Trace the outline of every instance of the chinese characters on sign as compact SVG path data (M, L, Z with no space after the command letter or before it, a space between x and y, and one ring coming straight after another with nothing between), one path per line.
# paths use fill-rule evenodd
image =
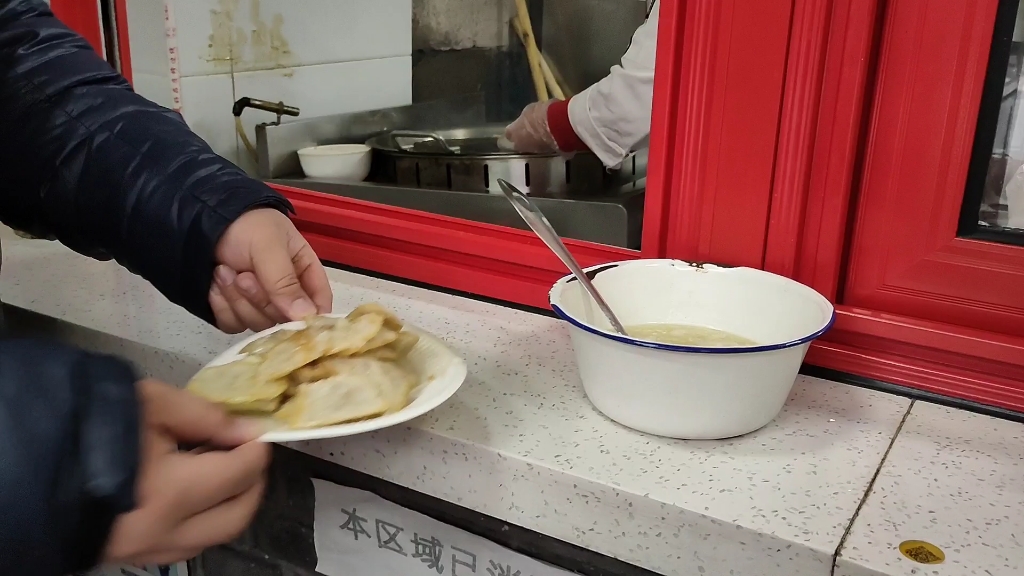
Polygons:
M475 554L452 545L453 552L451 562L452 576L465 576L468 574L475 574L477 563ZM461 572L459 566L463 567Z
M418 558L430 569L436 570L438 574L443 574L443 567L441 564L441 557L444 551L443 546L440 541L433 537L427 539L419 536L419 534L414 534L413 543L415 547L413 558Z
M373 519L375 526L377 548L419 560L426 569L434 571L440 575L445 574L446 547L437 537L414 532L412 537L400 538L406 530L401 526L380 518ZM339 525L339 529L350 534L353 542L374 540L374 536L367 530L369 520L359 514L357 508L347 509L341 508L343 522ZM456 546L450 546L450 576L469 576L477 573L477 554ZM485 571L487 576L524 576L520 570L514 569L511 564L489 560ZM408 549L402 546L408 544Z
M489 576L520 576L520 570L515 570L508 564L503 565L496 563L493 560L489 562L490 566L486 569Z
M314 514L314 540L317 557L316 571L327 576L351 576L355 574L408 574L415 576L572 576L569 572L508 549L494 542L393 503L372 493L342 486L314 478L315 503Z
M404 529L399 526L377 519L376 522L376 527L378 548L395 552L404 556L406 555L398 538Z
M367 538L373 538L365 528L366 519L358 515L356 509L354 508L350 511L342 509L342 511L347 517L346 521L340 526L340 529L352 532L355 540L358 541L361 534Z

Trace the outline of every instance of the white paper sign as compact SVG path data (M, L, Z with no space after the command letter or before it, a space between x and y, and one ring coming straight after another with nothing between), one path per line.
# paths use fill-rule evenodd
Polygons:
M182 562L172 566L155 566L135 567L129 566L103 567L97 568L87 576L189 576L186 562Z
M368 492L342 486L313 478L315 493L314 540L318 560L317 571L327 576L352 576L361 574L385 576L567 576L571 573L507 549L488 540L397 505Z

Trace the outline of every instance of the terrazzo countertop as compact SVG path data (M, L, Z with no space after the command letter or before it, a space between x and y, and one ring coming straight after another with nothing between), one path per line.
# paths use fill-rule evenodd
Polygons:
M1004 576L1024 574L1024 425L920 402L915 402L851 530L837 562L836 576L918 575L961 576L981 575ZM899 545L906 541L922 541L937 547L946 559L941 564L923 565L908 561L899 551Z
M471 375L451 401L407 425L351 438L302 443L296 449L665 575L820 576L832 574L834 558L911 404L911 400L801 376L782 414L765 429L739 439L715 442L687 442L652 437L620 427L596 412L583 395L566 328L556 319L331 269L336 310L343 311L367 301L378 301L406 320L444 339L467 360ZM179 384L239 337L223 335L174 306L141 279L114 265L84 258L53 242L21 239L0 228L3 251L0 297L5 303L60 320L74 328L61 336L96 349L123 354L151 374ZM843 555L843 561L860 567L857 556ZM853 543L862 525L868 514L854 526ZM912 471L900 461L893 470ZM879 508L881 523L888 512Z

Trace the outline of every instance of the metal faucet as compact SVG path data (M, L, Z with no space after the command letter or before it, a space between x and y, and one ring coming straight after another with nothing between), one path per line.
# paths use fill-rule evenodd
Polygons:
M277 118L275 125L279 125L283 115L295 117L300 116L300 109L296 107L286 105L282 102L273 102L247 97L242 97L233 104L232 112L235 117L240 117L243 111L247 108L252 108L276 114Z

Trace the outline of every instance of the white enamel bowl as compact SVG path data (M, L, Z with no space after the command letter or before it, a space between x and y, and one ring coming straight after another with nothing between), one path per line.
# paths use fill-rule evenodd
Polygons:
M297 152L302 170L307 177L336 179L352 182L362 182L368 175L371 168L372 153L370 148L363 144L336 144L310 147L301 149Z
M639 260L595 266L587 274L625 327L655 323L686 324L723 330L758 342L757 347L709 348L667 345L624 337L613 332L597 306L572 275L559 280L549 293L553 312L569 323L580 376L587 396L596 408L618 423L646 433L682 439L719 439L747 434L768 424L781 410L791 390L810 343L831 328L836 312L827 299L808 287L784 277L749 268L731 268L669 260Z

